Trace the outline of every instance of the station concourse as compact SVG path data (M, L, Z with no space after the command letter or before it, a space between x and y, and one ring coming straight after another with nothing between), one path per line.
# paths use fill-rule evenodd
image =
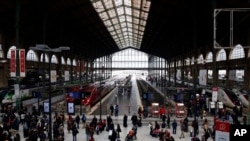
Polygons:
M120 110L119 115L118 117L112 116L112 118L116 128L117 123L121 124L121 128L122 132L120 134L120 138L121 140L125 140L126 136L128 133L132 128L132 123L130 119L133 114L138 112L138 109L142 104L138 88L136 82L136 76L133 76L131 80L132 82L132 89L130 94L122 94L118 95L118 100L117 102L114 95L118 94L116 89L110 92L110 94L106 97L110 97L109 98L105 98L103 99L103 103L104 105L112 103L118 103L120 106ZM149 126L149 122L153 122L158 121L159 123L163 123L159 117L148 117L144 119L142 119L142 127L138 127L137 140L140 141L155 141L159 140L159 138L153 137L149 134L150 130ZM190 132L192 129L191 123L189 123L189 132L185 132L184 134L185 138L180 138L180 136L181 132L179 128L180 124L177 128L177 132L176 134L172 134L172 126L170 129L168 128L163 128L161 129L168 130L169 130L172 136L173 136L176 141L191 141L192 137L190 137ZM86 114L87 118L87 123L91 122L92 119L94 115L99 119L99 106L97 102L97 105L93 107L91 111ZM104 131L98 135L95 132L94 137L95 141L109 141L108 136L108 132ZM77 134L77 140L86 140L85 128L81 128L81 124L79 130L79 134ZM71 141L72 139L72 132L68 133L67 128L66 129L67 125L65 121L64 128L65 141ZM124 127L122 126L123 120L123 115L125 112L128 116L128 127ZM199 137L203 135L202 123L205 119L199 119L199 131L200 131L199 135L196 135ZM206 116L208 117L204 117L209 121L209 126L211 127L213 123L214 117L212 116ZM174 114L172 117L171 115L171 124L174 119L177 120L177 121L179 125L180 120L183 120L183 118L176 117ZM102 118L106 118L108 116L106 115L110 115L109 110L107 114L104 110L102 117ZM22 137L23 134L23 129L21 124L19 128L19 132ZM21 141L26 141L26 138L21 137ZM130 100L131 107L127 104ZM189 118L189 122L193 120L193 118ZM210 139L209 137L208 141L212 141L211 137ZM129 112L129 108L131 108L130 114ZM80 113L76 113L76 115L78 114Z
M209 129L213 127L214 121L218 118L234 124L250 124L250 66L250 26L250 0L216 0L204 1L194 0L190 1L178 0L59 0L44 0L40 1L28 0L0 0L0 109L0 141L21 140L30 140L35 141L37 137L52 141L62 141L62 130L65 134L65 141L72 141L72 134L67 132L66 127L72 124L76 115L86 114L89 124L94 115L101 120L110 115L110 105L119 105L119 116L113 118L115 124L123 122L123 115L128 115L128 128L122 128L121 140L124 140L127 133L132 128L130 119L133 114L138 114L139 107L145 111L146 118L142 118L142 127L138 127L138 141L159 140L149 135L149 122L161 121L159 113L165 110L168 116L171 112L171 122L175 120L179 123L191 111L197 116L207 112L206 118L208 122ZM177 140L191 140L190 133L192 120L197 119L200 133L196 136L202 139L204 118L196 117L189 117L188 132L184 133L185 138L179 138L180 126L177 127L177 134L172 136ZM128 76L132 76L130 89L122 84L114 83L107 85L110 79L123 79ZM64 127L60 126L59 119L56 124L53 119L58 113L65 114L69 124L63 123ZM107 131L93 137L98 141L108 140ZM85 140L85 129L79 129L78 140ZM86 86L93 91L85 91ZM35 119L39 116L40 120ZM60 128L61 133L57 132Z

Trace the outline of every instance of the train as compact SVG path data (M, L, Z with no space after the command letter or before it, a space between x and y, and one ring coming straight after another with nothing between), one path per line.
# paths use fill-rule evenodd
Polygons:
M236 106L239 107L240 105L240 101L237 96L235 92L229 89L219 87L218 90L217 100L223 103L226 107L233 108ZM206 94L206 96L211 98L212 96L212 88L207 88L206 90L205 88Z
M86 106L91 106L91 107L95 104L102 98L105 96L112 90L116 87L115 82L115 81L111 80L113 81L105 81L98 83L91 83L83 85L82 87L78 86L74 86L69 88L67 93L66 96L66 102L72 102L76 104L80 104Z
M242 88L243 89L237 90L235 90L235 92L238 98L241 102L244 107L248 107L249 105L248 97L250 94L250 90Z

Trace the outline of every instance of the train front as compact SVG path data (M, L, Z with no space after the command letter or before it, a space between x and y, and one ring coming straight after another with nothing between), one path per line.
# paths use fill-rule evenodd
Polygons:
M94 99L92 99L96 96L94 96L96 92L96 87L94 86L90 86L82 89L82 93L83 97L81 101L81 104L85 106L91 106L93 102Z

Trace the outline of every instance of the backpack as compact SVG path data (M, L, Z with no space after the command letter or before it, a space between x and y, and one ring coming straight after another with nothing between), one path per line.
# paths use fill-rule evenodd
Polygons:
M82 117L82 121L86 121L86 116L84 114Z

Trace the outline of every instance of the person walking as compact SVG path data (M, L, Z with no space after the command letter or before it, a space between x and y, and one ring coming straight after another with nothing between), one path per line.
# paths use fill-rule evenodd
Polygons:
M90 129L89 124L86 124L85 128L86 140L87 141L89 141L90 137Z
M110 108L111 116L113 116L114 108L114 107L111 103Z
M181 122L181 133L179 138L182 139L180 138L185 138L184 134L185 126L183 122Z
M170 116L168 114L167 121L167 127L170 128Z
M120 138L120 134L121 130L120 125L118 122L116 131L117 133L117 138Z
M172 122L173 134L176 134L177 124L176 120L174 118L173 124Z
M74 123L72 129L72 131L73 141L77 141L77 135L79 132L77 128L77 124L76 126L77 123Z
M79 128L80 120L80 116L77 114L76 118L75 116L75 120L78 130Z
M115 116L118 117L119 110L119 106L118 103L115 107Z
M86 118L85 114L83 114L81 119L82 121L82 126L83 124L82 128L85 128L86 124L86 122L87 118Z
M127 127L127 121L128 117L125 113L123 119L123 127Z
M131 116L132 123L135 127L137 124L138 119L136 114L134 113L132 117Z

